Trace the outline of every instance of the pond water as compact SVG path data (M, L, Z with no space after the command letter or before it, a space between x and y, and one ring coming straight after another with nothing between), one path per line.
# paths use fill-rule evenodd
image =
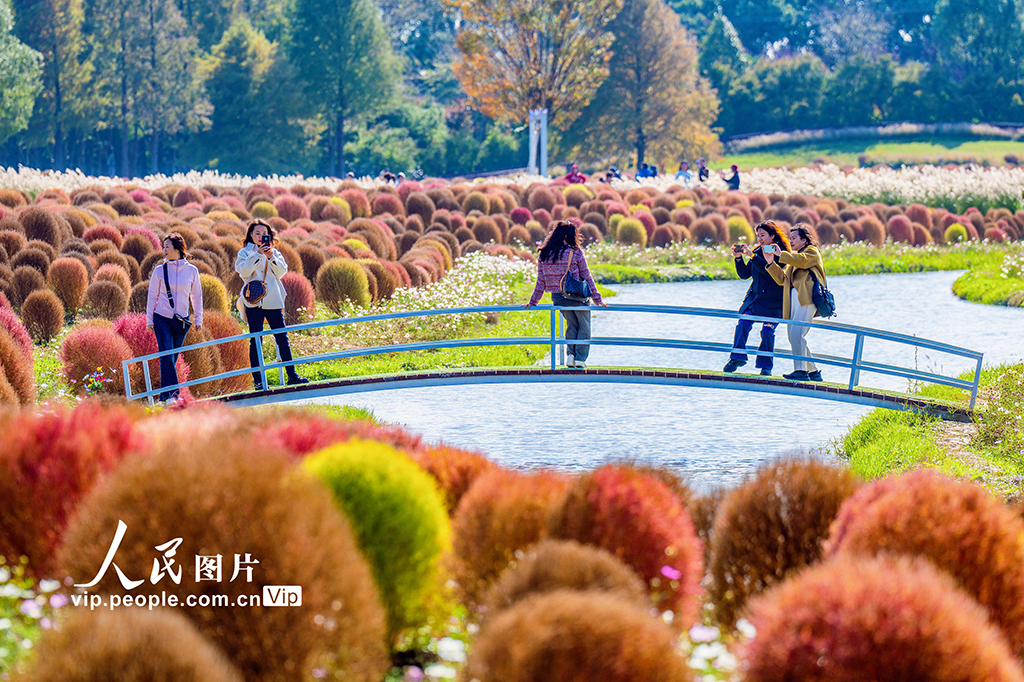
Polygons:
M673 468L699 490L734 485L767 461L795 451L831 458L828 442L842 436L870 408L825 400L719 389L584 383L463 386L390 390L318 401L365 407L386 422L402 424L429 440L481 451L505 466L525 468L552 467L568 470L592 468L608 461L629 459ZM984 352L986 365L1018 361L1024 356L1024 310L966 303L950 293L958 272L912 274L833 277L829 283L837 301L840 322L909 334ZM600 311L593 313L594 336L628 336L730 341L734 324L728 320ZM748 281L618 285L612 303L691 306L735 310L744 296ZM589 364L721 369L727 359L724 354L656 349L594 346ZM974 368L968 359L868 339L864 348L864 360L929 370L948 375ZM851 356L853 336L813 330L808 337L811 352ZM866 373L860 383L879 388L906 389L906 380ZM847 381L848 370L821 366L826 381ZM792 371L791 361L776 361L775 375ZM779 328L777 348L789 348L784 326ZM759 327L755 327L748 343L757 345ZM744 371L754 372L752 358Z

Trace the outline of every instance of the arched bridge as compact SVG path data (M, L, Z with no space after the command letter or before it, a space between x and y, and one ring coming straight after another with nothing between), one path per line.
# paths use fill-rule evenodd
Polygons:
M266 362L261 342L257 346L260 373L267 390L222 396L217 399L236 406L249 406L380 390L469 384L594 382L706 387L772 393L818 398L933 415L946 420L967 421L972 417L984 354L964 348L899 333L825 321L803 322L744 315L731 311L679 306L611 305L605 308L589 308L602 311L601 328L615 330L614 313L672 316L685 323L686 318L740 319L810 327L816 340L819 334L838 334L849 340L850 355L826 355L800 356L785 348L765 353L749 346L744 352L751 356L770 356L779 360L810 360L823 367L842 368L848 379L842 383L789 381L782 378L681 368L608 366L563 369L566 342L562 329L561 307L540 306L531 310L547 312L548 334L544 336L447 339L369 346L296 357L291 362ZM346 377L293 386L284 385L285 368L365 356L479 346L547 346L548 356L542 365L515 367L456 367L378 375ZM907 366L865 360L865 344L888 344L947 354L974 368L971 379ZM295 325L287 328L290 333L385 321L455 315L536 314L517 306L488 306L404 312L361 316ZM595 336L588 342L592 346L636 347L696 351L716 355L722 359L734 350L731 343L692 339ZM865 375L895 378L911 382L949 386L967 392L966 401L945 401L880 387L864 381ZM174 351L167 351L126 360L123 365L124 376L139 376L134 364L141 364L145 391L137 392L126 382L127 398L155 400L162 390L154 387L148 362ZM271 335L274 329L191 345L176 352ZM254 369L246 367L180 383L182 387L248 374ZM278 375L278 387L268 384L268 373Z

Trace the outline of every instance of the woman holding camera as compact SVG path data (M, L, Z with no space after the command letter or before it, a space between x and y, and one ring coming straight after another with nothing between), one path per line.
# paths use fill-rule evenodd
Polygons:
M286 294L280 280L288 270L287 263L280 251L274 248L276 241L272 226L261 220L257 220L250 223L241 249L236 258L235 269L244 282L241 298L250 333L261 332L264 328L264 320L268 323L271 329L281 329L285 327L283 311ZM281 361L286 362L293 360L287 333L274 334ZM288 385L305 384L308 380L298 375L293 364L286 368ZM258 367L257 338L251 338L249 351L251 367ZM259 372L253 372L255 390L260 391L265 389ZM251 282L256 284L251 288L258 295L245 296Z
M188 256L184 238L175 232L167 235L162 242L165 259L154 267L149 285L146 312L148 329L155 334L159 351L164 351L181 348L188 330L192 325L189 310L190 302L195 315L194 322L196 329L201 329L203 321L203 304L200 274L196 266L186 260ZM158 398L162 403L177 399L179 395L176 368L178 353L160 357L160 386L163 390Z
M810 323L818 313L813 301L814 279L826 287L826 282L822 258L810 227L803 223L798 223L790 230L789 237L794 252L781 251L778 255L766 253L767 269L774 279L784 286L783 307L783 318ZM813 362L794 359L794 369L793 373L782 375L786 379L798 381L823 381L821 373ZM810 356L806 340L807 326L788 325L788 335L794 355ZM780 268L780 263L786 268Z
M791 250L789 241L775 222L768 220L757 225L755 232L758 245L752 250L745 244L733 245L733 253L737 275L742 279L752 279L752 283L748 290L739 310L741 314L765 317L781 318L783 314L783 288L767 270L768 262L765 255L777 255L782 252ZM722 371L732 373L747 363L746 343L754 322L742 319L737 323L734 335L733 352ZM764 322L762 326L759 350L765 352L774 352L776 323ZM771 356L758 355L755 364L762 376L772 376L773 360ZM750 258L749 262L744 260L744 254Z

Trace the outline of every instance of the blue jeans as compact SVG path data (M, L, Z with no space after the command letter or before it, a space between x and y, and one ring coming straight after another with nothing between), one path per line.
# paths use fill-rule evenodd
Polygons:
M591 340L591 314L589 310L577 311L562 310L561 312L566 322L565 339L570 340ZM590 344L582 345L568 344L567 349L567 354L572 356L579 361L586 361L590 351ZM552 293L552 301L555 306L586 306L590 303L569 299L557 293Z
M735 329L733 347L736 351L730 355L730 359L745 363L749 357L739 350L745 350L749 334L755 322L748 320L739 320ZM774 352L776 323L762 323L761 332L761 342L758 350L765 352ZM747 314L765 317L781 317L781 311L774 311L766 309L755 303L743 311ZM760 369L773 369L773 357L758 355L756 359L755 366Z
M154 331L160 351L170 350L182 347L185 335L173 323L171 319L154 313L153 318ZM179 354L164 355L160 359L160 388L165 389L174 389L161 392L159 399L164 402L178 397L178 379L175 366Z

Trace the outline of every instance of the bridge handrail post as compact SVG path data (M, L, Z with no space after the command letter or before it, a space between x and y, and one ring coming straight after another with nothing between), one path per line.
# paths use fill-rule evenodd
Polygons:
M258 363L261 380L265 390L269 390L269 385L266 371L262 340L264 340L262 336L255 338Z
M551 361L551 370L553 371L557 368L556 323L557 311L553 309L550 312L550 331L549 329L551 349L550 353Z
M565 340L564 318L560 314L559 316L556 310L555 314L558 326L558 339ZM559 345L559 364L565 365L565 355L567 346L564 344Z
M152 381L150 373L148 361L142 362L146 391L148 393L152 391ZM152 406L155 404L154 396L150 394L147 398L149 405ZM126 386L127 390L130 390L130 384L126 380ZM125 376L127 379L127 372Z
M851 369L848 389L852 391L859 381L860 369L860 363L862 356L864 341L864 335L858 333L856 336L854 350L851 362Z
M283 386L286 384L285 375L285 370L283 366L278 368L279 380L279 385ZM275 345L276 355L278 362L282 361L281 349L276 336L274 338Z
M125 391L126 399L130 401L133 396L131 386L128 380L129 374L129 366L131 362L131 359L122 360L122 375L125 381Z
M973 410L974 409L980 382L980 378L982 371L983 358L979 357L977 361L973 384L971 394L969 409Z

